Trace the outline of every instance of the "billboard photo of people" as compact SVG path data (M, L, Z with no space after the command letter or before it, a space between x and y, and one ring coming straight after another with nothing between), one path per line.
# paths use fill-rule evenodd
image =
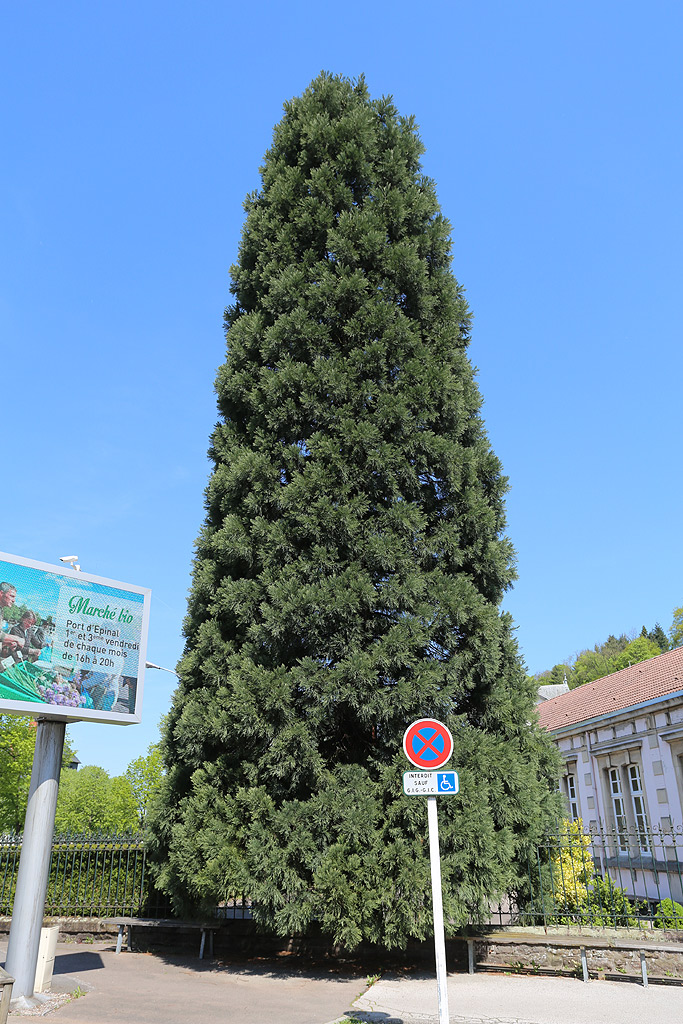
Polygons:
M0 553L0 712L76 720L97 720L129 724L140 720L150 590Z

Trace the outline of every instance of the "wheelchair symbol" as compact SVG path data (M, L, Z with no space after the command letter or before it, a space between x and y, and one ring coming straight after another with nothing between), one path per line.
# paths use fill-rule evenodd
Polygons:
M444 792L455 791L455 778L453 773L439 773L438 778L438 792Z

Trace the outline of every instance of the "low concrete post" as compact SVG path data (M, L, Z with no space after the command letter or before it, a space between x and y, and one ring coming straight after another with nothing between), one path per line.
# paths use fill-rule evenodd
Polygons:
M648 988L648 977L646 960L645 956L645 952L641 950L640 953L641 973L643 986Z
M471 975L475 973L475 960L474 939L468 937L467 941L468 957L468 973Z

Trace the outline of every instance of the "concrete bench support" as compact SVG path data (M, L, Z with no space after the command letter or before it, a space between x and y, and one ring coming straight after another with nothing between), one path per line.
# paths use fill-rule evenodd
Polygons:
M108 923L117 925L118 929L116 951L117 955L121 953L123 945L124 929L126 933L126 948L130 951L132 947L132 927L160 928L182 930L200 930L201 934L199 953L199 960L204 958L207 935L209 940L209 955L213 957L214 941L214 932L219 928L219 924L215 925L165 919L123 918L109 919Z
M200 960L204 958L205 942L208 932L209 942L209 956L213 957L213 949L214 929L208 928L202 928L201 935L199 958Z
M116 950L117 955L121 953L123 939L124 929L127 929L127 947L130 951L131 945L131 931L130 926L126 926L120 923L118 927L118 932Z

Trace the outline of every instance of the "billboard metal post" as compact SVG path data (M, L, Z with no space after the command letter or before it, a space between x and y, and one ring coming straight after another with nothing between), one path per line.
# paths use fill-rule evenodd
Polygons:
M437 807L437 801L435 796L428 796L428 822L433 911L435 952L438 998L439 1024L448 1024L449 1018L445 945L440 862Z
M20 1007L33 1005L41 1000L33 995L40 938L48 880L58 789L66 726L65 722L40 719L37 724L36 741L20 860L6 962L6 971L15 978L12 1003Z

